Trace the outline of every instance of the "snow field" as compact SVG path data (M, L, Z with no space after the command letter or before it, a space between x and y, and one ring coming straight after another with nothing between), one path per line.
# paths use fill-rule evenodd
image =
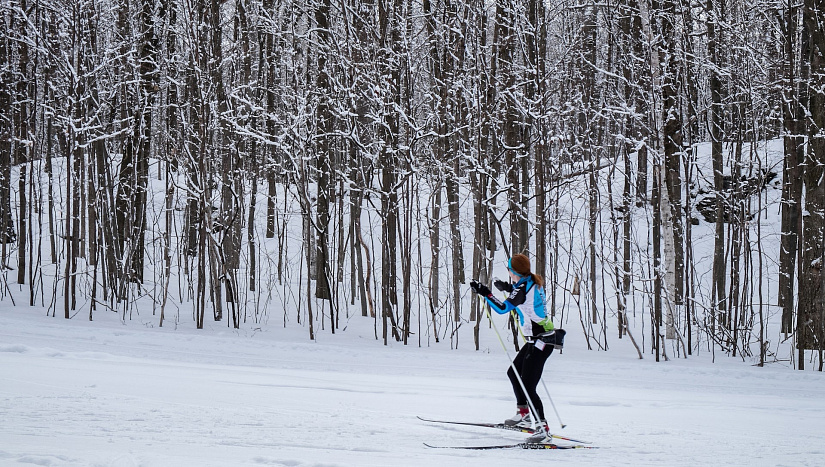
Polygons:
M442 343L427 349L395 344L385 347L372 339L372 319L351 322L347 333L320 333L316 342L309 342L301 329L227 330L224 323L212 323L208 330L149 326L119 324L117 316L99 313L96 322L47 318L42 310L0 305L0 330L0 465L91 466L488 466L545 464L621 466L664 465L825 466L823 379L822 373L796 372L781 364L759 369L725 357L711 363L709 354L657 364L649 357L637 361L628 341L614 341L611 353L586 351L582 342L570 338L563 353L549 358L544 379L567 429L560 429L545 395L546 412L557 434L593 441L598 449L559 451L473 451L428 449L423 442L441 445L504 444L521 441L525 435L501 430L429 424L416 419L416 415L462 421L499 421L513 414L514 400L505 374L507 363L503 348L488 347L476 353L468 341L457 351ZM481 342L498 343L490 335Z

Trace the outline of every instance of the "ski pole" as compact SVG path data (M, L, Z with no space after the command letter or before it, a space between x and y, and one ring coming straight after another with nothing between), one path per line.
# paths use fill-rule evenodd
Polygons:
M521 388L524 393L528 403L529 408L532 414L531 421L531 428L536 429L536 421L538 418L538 414L533 402L528 393L521 377L513 362L513 358L510 355L496 325L491 316L489 304L485 303L486 307L487 315L509 361L510 367L512 369Z
M541 381L547 395L548 399L549 400L554 411L561 428L563 429L567 426L562 421L551 396L543 379Z

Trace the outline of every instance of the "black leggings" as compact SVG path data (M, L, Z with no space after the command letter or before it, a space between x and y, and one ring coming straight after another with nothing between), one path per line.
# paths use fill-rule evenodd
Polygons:
M526 343L520 350L513 362L513 365L508 369L507 374L511 382L516 398L517 405L528 406L528 395L535 409L540 420L545 420L544 410L543 405L537 393L536 389L542 375L543 369L546 361L553 351L553 345L547 345L543 350L539 350L531 343ZM527 391L526 396L513 370L514 366L517 369Z

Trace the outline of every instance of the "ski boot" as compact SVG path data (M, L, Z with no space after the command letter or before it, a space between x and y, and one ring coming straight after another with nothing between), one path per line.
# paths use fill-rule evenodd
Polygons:
M532 425L532 420L528 406L519 405L517 408L517 413L512 417L505 420L504 424L508 426L513 426L528 427Z
M544 444L552 442L552 437L549 431L549 428L546 421L543 420L536 424L536 429L534 433L527 438L526 438L525 442L531 444L535 443L539 443Z

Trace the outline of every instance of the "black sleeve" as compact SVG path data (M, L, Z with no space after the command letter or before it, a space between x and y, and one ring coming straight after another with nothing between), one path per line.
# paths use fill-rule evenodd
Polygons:
M511 293L513 288L513 285L509 282L500 280L496 280L493 284L499 290L507 293Z
M518 306L525 303L526 297L526 282L522 282L515 287L513 287L507 299L508 302L514 306Z

